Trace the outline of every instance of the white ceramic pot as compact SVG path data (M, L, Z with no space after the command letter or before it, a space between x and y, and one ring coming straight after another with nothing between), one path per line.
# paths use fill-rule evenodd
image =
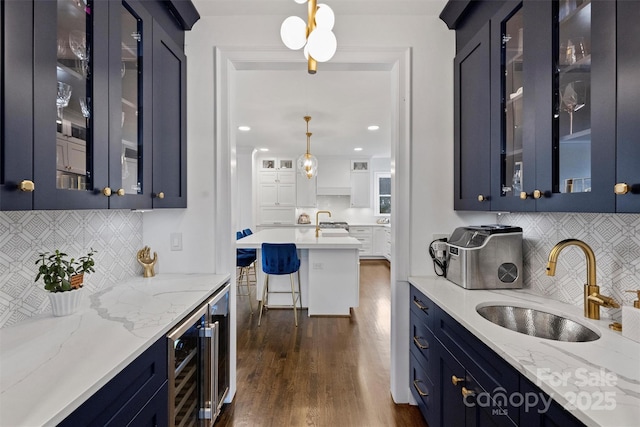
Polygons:
M64 292L48 292L53 314L55 316L66 316L72 314L77 311L83 294L82 288Z

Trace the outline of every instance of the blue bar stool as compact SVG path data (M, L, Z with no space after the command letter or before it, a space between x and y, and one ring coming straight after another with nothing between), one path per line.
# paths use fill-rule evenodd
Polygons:
M294 318L295 326L298 327L297 309L296 304L300 302L300 309L302 309L300 286L300 260L297 253L296 245L292 243L274 244L276 243L263 243L261 247L262 251L262 269L265 274L265 281L262 298L259 309L260 312L258 324L260 327L263 307L268 306L268 297L270 293L290 293L281 291L269 291L269 275L281 275L290 274L292 306L294 313ZM298 290L295 290L293 274L297 272L298 279Z
M253 272L254 278L253 283L255 284L256 280L255 263L257 256L255 249L237 249L237 254L236 265L239 270L237 277L237 296L249 296L250 313L253 314L253 310L251 298L251 281L249 275L250 275L251 267L253 267ZM237 234L237 240L245 237L242 232L238 231ZM244 286L247 290L241 290Z

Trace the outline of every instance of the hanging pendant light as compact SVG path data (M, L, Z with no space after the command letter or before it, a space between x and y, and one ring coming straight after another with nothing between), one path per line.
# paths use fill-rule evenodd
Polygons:
M306 122L306 126L307 130L306 134L307 138L307 146L306 153L299 156L297 163L297 169L300 174L305 176L309 179L313 178L317 173L317 164L318 166L317 158L310 153L310 138L312 134L309 131L309 122L312 118L309 116L305 116L304 119Z
M291 16L285 19L281 26L280 32L283 43L289 48L293 50L298 50L304 47L304 54L308 62L308 74L315 74L317 70L317 62L325 62L330 60L335 54L337 47L337 40L332 30L335 22L335 16L333 11L327 4L317 4L317 0L294 0L300 4L308 3L308 20L306 24L302 18L295 16Z

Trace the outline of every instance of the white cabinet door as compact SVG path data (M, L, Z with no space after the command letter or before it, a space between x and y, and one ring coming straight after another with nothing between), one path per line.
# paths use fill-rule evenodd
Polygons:
M365 172L361 171L351 172L351 207L358 207L367 208L371 207L370 186L370 175L368 171Z
M277 192L277 206L290 206L295 207L296 203L296 191L294 183L286 183L288 184L279 183Z
M274 183L264 183L260 185L259 200L260 206L277 206L278 200L278 184Z
M309 179L303 176L299 175L297 180L296 187L296 203L297 207L317 207L317 196L316 189L317 177L314 176L313 178Z
M293 171L278 171L277 174L277 182L280 184L295 184L295 172Z
M385 247L387 236L385 229L385 227L373 227L373 255L378 256L384 256L385 251Z
M266 183L277 183L278 177L278 173L275 171L262 171L260 172L259 173L259 181L261 184Z
M69 142L67 147L68 153L68 161L69 171L76 174L82 175L86 175L86 166L87 162L86 153L86 145Z

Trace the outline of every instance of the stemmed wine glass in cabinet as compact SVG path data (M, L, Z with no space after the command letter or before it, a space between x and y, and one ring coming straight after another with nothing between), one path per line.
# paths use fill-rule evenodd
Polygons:
M57 122L62 124L63 114L63 109L68 106L71 97L72 89L71 85L63 82L57 81L57 94L56 98L57 114Z

